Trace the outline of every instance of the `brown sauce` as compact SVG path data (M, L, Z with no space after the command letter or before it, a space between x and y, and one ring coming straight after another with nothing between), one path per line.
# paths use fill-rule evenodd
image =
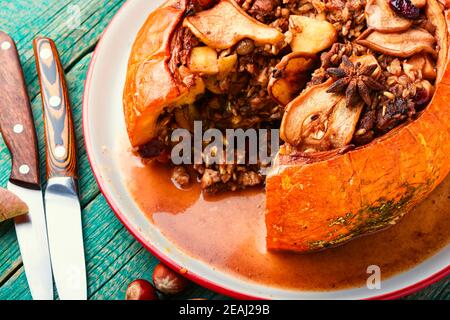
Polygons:
M201 193L198 184L193 184L189 190L178 190L170 180L170 169L160 165L151 164L144 166L129 153L122 156L122 172L136 201L142 210L161 231L169 239L179 248L191 256L206 262L219 270L234 274L244 279L267 285L285 288L305 290L331 290L365 285L368 276L366 272L369 265L378 265L381 269L383 279L413 267L446 246L450 239L450 176L445 180L430 196L402 219L400 223L387 230L355 240L340 247L317 253L304 255L267 252L265 248L264 197L263 189L253 190L205 198Z

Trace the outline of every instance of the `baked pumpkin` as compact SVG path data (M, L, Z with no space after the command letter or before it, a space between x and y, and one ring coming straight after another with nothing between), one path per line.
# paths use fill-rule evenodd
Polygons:
M174 129L183 128L192 131L195 119L202 121L204 128L280 129L282 145L266 179L261 173L262 164L210 164L175 167L173 180L181 185L189 184L192 170L197 173L205 192L230 191L266 183L266 220L268 249L310 252L342 244L358 236L377 231L395 224L409 209L422 200L446 177L450 169L450 116L445 103L450 97L450 69L448 65L448 20L445 5L436 0L406 1L401 7L398 1L380 0L355 1L241 0L170 0L151 14L136 38L129 63L124 95L124 112L131 144L143 158L168 162L174 142L169 138Z

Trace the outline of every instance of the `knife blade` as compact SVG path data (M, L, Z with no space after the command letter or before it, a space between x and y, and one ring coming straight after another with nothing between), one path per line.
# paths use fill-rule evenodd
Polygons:
M61 300L87 300L87 287L81 213L77 187L77 170L75 138L70 103L67 92L63 69L54 42L48 38L37 38L34 42L34 49L41 90L45 132L46 150L47 186L45 192L45 202L50 252L56 287Z
M0 113L0 127L3 137L12 157L12 169L7 188L14 193L28 205L29 214L15 218L15 227L26 276L33 299L38 300L53 300L53 283L42 194L40 180L37 141L33 118L19 57L14 41L5 33L0 31Z

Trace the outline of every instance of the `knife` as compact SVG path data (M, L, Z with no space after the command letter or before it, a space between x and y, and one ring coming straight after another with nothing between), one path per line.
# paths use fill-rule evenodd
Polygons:
M46 152L47 184L45 192L45 202L50 253L57 291L61 300L87 300L86 272L82 228L81 211L78 194L76 151L75 139L71 109L62 67L54 42L47 38L37 38L34 42L34 49L41 90L45 132Z
M53 283L42 194L40 183L40 176L36 133L29 99L19 57L14 41L5 33L0 31L0 127L3 137L12 157L12 169L7 188L24 201L29 206L29 214L15 218L15 227L26 276L33 299L38 300L53 300Z

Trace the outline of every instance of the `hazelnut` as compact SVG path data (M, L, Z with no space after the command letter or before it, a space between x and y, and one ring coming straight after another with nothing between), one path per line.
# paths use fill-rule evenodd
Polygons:
M148 280L139 279L134 281L133 281L128 287L126 291L126 300L158 300L158 297L156 291Z
M188 286L188 281L184 278L167 267L162 264L158 264L155 268L153 275L153 282L157 290L164 294L171 295L175 295L180 293Z

